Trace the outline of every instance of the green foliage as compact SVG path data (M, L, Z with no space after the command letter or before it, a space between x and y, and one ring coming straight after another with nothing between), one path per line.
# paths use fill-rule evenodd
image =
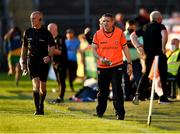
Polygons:
M103 118L98 118L94 116L96 106L96 102L87 103L83 102L73 102L69 101L69 97L71 97L74 93L71 92L68 84L67 89L65 96L65 102L58 105L48 104L48 100L53 99L57 96L58 93L53 93L51 88L57 88L57 85L55 81L48 81L47 86L48 92L45 104L45 116L34 116L34 106L32 98L31 85L31 80L27 77L22 77L18 87L15 87L14 83L13 78L9 78L6 74L0 74L0 133L40 133L180 133L180 106L177 100L171 104L167 105L161 105L157 104L157 100L154 101L153 108L152 123L150 127L146 124L148 115L149 101L140 102L140 105L134 105L130 102L125 102L126 114L125 120L123 121L116 120L114 114L114 110L112 102L108 102L107 110ZM75 82L76 92L82 85L81 80Z

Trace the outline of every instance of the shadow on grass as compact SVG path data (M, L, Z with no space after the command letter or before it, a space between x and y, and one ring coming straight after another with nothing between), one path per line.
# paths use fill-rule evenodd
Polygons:
M180 113L178 112L179 108L178 106L178 102L176 102L176 104L170 107L174 107L174 108L171 112L169 111L168 113L168 109L169 107L167 104L166 110L161 109L165 107L166 106L161 107L161 105L159 105L159 109L158 111L154 109L156 111L153 111L152 116L152 122L151 126L167 131L172 130L176 130L174 131L180 130L179 126L180 122ZM147 120L148 114L144 114L144 111L139 110L137 114L137 111L133 113L129 114L127 113L125 117L125 121L137 122L141 124L147 124ZM92 117L95 113L95 109L93 110L88 108L73 106L72 106L68 108L68 110L73 111L79 111ZM111 120L116 120L116 118L115 114L112 113L115 111L107 111L103 117L101 118ZM96 117L98 118L97 115ZM132 110L131 112L133 112ZM162 110L164 111L161 111ZM177 112L174 112L175 111Z
M137 116L139 117L135 116L125 116L125 121L132 121L141 122L139 123L145 124L147 121L146 117L142 116ZM100 118L94 115L96 114L95 111L95 110L80 109L72 107L69 107L68 110L73 111L79 111L92 117L95 117ZM102 118L103 119L113 120L117 120L116 117L115 112L114 114L110 114L109 112L107 113L105 113Z
M0 95L0 99L5 99L16 100L20 99L18 100L29 100L33 98L29 95L28 95L30 92L26 92L29 93L26 95L23 91L10 91L8 92L14 95Z
M14 109L7 108L9 109L3 108L1 108L1 113L3 113L3 112L7 114L7 113L10 114L15 114L15 116L18 115L33 115L34 111L30 109L25 108L27 109L23 108L16 109L12 108Z

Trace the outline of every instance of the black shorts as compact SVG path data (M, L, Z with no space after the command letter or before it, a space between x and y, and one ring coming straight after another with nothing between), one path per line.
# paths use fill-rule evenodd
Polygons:
M45 64L43 60L43 58L31 57L29 57L28 60L28 66L30 74L31 79L39 77L40 81L44 82L48 81L47 80L49 69L49 64Z

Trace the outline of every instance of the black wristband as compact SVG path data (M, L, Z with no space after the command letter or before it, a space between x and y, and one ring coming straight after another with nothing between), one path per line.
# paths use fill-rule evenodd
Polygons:
M126 63L132 65L132 62L128 62Z

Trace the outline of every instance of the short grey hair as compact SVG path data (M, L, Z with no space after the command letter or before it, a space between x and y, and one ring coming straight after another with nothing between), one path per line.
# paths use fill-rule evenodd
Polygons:
M153 21L157 21L160 16L162 16L160 12L158 11L153 11L152 13L151 11L150 18L151 23Z
M43 16L43 13L39 11L34 11L30 14L32 15L33 14L38 14L42 20Z

